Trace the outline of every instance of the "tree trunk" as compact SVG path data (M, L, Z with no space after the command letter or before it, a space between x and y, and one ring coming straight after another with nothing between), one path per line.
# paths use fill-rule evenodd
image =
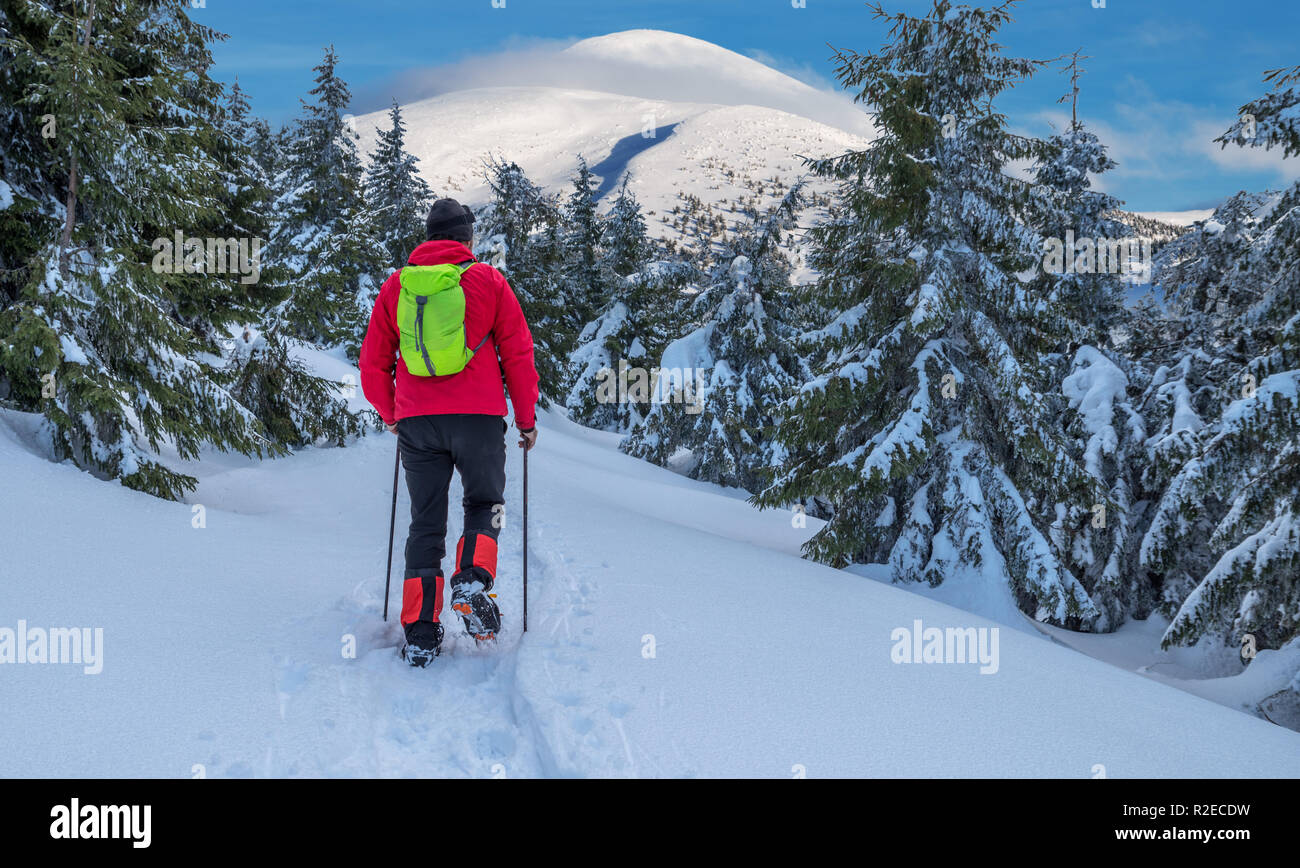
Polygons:
M78 162L77 143L74 137L71 146L69 178L65 207L65 222L60 241L59 267L61 276L66 280L70 270L70 257L69 252L75 219L78 183ZM95 11L95 0L89 0L88 9L82 42L83 51L88 52ZM76 109L77 103L77 95L74 91L74 123L79 121L79 113Z

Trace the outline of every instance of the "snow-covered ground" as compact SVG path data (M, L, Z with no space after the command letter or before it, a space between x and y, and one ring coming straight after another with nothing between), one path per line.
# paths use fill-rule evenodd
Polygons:
M1064 643L1115 649L1113 637L1047 637L1026 622L1002 626L989 664L896 662L898 629L998 627L998 622L917 593L799 559L798 548L817 523L799 528L786 512L756 512L737 492L699 483L618 453L614 436L578 427L555 413L542 414L542 439L531 460L530 632L521 635L520 455L511 448L499 592L508 625L497 647L478 647L450 629L448 652L428 670L412 671L397 659L399 590L386 625L380 618L394 438L376 435L343 449L315 449L264 463L214 454L187 466L202 482L187 504L163 502L44 459L34 416L0 412L1 525L7 530L0 566L0 626L103 628L102 673L91 675L74 665L0 663L0 775L77 776L795 776L1097 776L1234 776L1300 776L1300 735L1128 670L1126 651L1116 666L1067 648Z

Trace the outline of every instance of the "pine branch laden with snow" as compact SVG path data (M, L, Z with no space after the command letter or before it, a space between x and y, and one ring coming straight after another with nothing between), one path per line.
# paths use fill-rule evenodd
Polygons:
M368 208L364 193L363 171L357 148L358 135L344 115L351 96L346 82L337 75L338 57L330 46L315 71L314 102L304 102L304 114L283 135L284 167L275 180L277 197L274 207L277 218L266 252L271 264L283 268L292 291L281 312L287 335L321 346L343 345L354 362L357 357L368 314L393 254L384 245L382 225L376 223L377 215ZM391 133L387 154L400 163L402 158L392 150L392 136L400 133ZM406 194L414 190L414 181L408 180Z
M1231 648L1280 649L1300 631L1300 183L1281 193L1238 194L1176 243L1161 265L1179 313L1189 313L1192 321L1177 350L1185 356L1178 368L1160 367L1153 379L1152 390L1174 391L1174 414L1187 420L1180 427L1199 430L1173 453L1174 461L1161 451L1178 423L1170 423L1151 447L1152 458L1174 466L1171 473L1154 478L1157 502L1141 545L1142 564L1167 588L1163 608L1172 619L1162 641L1165 646L1214 638ZM1282 75L1274 92L1244 108L1258 126L1256 137L1247 141L1247 124L1240 120L1219 141L1278 148L1295 156L1295 76ZM1199 369L1204 383L1198 389L1188 373ZM1292 688L1300 689L1300 672Z
M1279 148L1285 156L1300 156L1300 66L1273 70L1266 74L1265 82L1273 85L1273 90L1241 107L1238 119L1228 130L1215 140L1225 148L1230 144L1250 147Z
M787 455L772 484L756 498L762 505L779 506L821 495L834 503L834 515L808 545L809 555L836 565L889 560L897 579L936 582L956 573L986 571L1008 583L1023 610L1043 620L1079 627L1094 625L1102 614L1070 566L1075 535L1109 494L1105 482L1091 476L1055 420L1065 405L1042 354L1063 345L1072 333L1060 306L1048 306L1052 287L1042 278L1026 281L1042 251L1041 233L1061 218L1068 195L1051 187L1012 179L1003 169L1013 158L1050 159L1053 147L1011 135L988 105L1006 86L1033 73L1038 62L1003 58L992 39L1008 18L1006 6L990 10L959 8L940 0L927 17L891 16L893 42L874 54L839 53L839 79L877 112L881 135L868 149L812 163L813 172L840 182L839 200L830 220L812 231L819 292L834 318L803 336L816 372L783 409L776 437Z
M423 241L425 220L434 195L418 171L416 158L406 150L405 127L399 105L395 101L389 113L389 127L377 131L376 147L370 155L363 182L363 194L376 239L387 253L386 264L389 269L399 269L405 265L411 251Z
M1180 604L1165 639L1169 642L1185 641L1212 632L1227 634L1237 626L1225 619L1223 606L1239 603L1248 593L1253 597L1286 596L1300 573L1295 547L1296 516L1300 511L1300 478L1297 474L1296 442L1300 437L1300 369L1269 376L1254 395L1230 404L1204 448L1173 478L1159 504L1142 546L1143 564L1154 569L1164 566L1170 553L1188 550L1223 553L1204 576L1197 589ZM1271 632L1289 638L1296 625L1296 610L1283 604L1275 610L1280 619Z
M1064 520L1052 527L1058 550L1069 552L1069 560L1106 618L1097 624L1097 629L1117 628L1130 613L1151 608L1150 591L1133 569L1135 467L1142 458L1147 436L1143 418L1131 402L1132 387L1127 375L1105 352L1084 344L1076 353L1071 373L1062 380L1061 389L1070 405L1065 424L1066 433L1074 438L1086 472L1104 489L1107 498L1093 506L1093 516L1073 533L1067 533Z
M777 410L806 372L794 348L796 333L790 324L790 265L779 245L782 234L792 229L802 202L801 185L796 185L767 213L754 212L728 243L708 287L691 302L701 314L687 319L689 329L665 349L658 367L686 381L657 384L661 400L648 407L645 417L620 445L624 451L666 466L689 453L688 476L754 492L763 487L772 467L780 463L780 453L771 436Z
M1 210L9 260L0 272L0 384L12 405L45 414L56 454L96 473L158 496L178 498L195 485L193 478L168 468L157 456L165 447L190 460L205 446L257 455L278 454L301 437L278 439L278 417L261 417L237 395L238 372L223 353L228 335L260 321L284 293L272 270L255 275L253 261L211 270L207 258L177 249L162 255L175 238L248 240L265 235L268 195L260 168L248 155L246 98L234 87L223 107L221 86L209 77L211 31L187 19L183 3L127 3L89 22L33 2L5 18L0 51L8 53L0 80L6 141L6 207ZM54 114L60 126L54 148L40 138L45 114ZM298 396L282 397L286 412L296 412ZM67 247L60 242L57 227L70 227ZM78 195L66 195L76 168Z
M476 218L476 257L486 262L485 255L505 274L515 292L532 331L543 407L565 395L566 361L576 334L573 313L567 307L566 283L563 271L564 251L561 232L562 210L557 198L533 183L516 163L497 158L486 163L484 171L494 199Z

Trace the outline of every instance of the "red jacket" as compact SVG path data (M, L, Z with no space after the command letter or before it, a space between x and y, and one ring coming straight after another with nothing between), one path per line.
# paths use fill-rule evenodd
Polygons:
M462 372L446 376L424 377L411 375L398 355L400 337L395 320L400 287L399 273L391 274L380 290L360 353L361 384L365 395L387 425L411 416L466 413L505 416L507 409L502 374L511 397L517 426L525 430L535 425L535 407L538 397L538 375L535 367L533 339L517 298L504 276L490 265L478 264L466 271L460 280L466 299L465 327L468 346L475 347L490 330L491 335ZM457 241L444 240L421 243L407 259L412 266L458 263L474 258L470 249Z

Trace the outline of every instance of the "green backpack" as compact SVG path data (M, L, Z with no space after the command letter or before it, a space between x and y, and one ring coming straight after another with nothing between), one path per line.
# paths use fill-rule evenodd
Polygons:
M406 266L400 270L400 291L397 309L397 323L400 334L400 355L410 373L416 376L446 376L462 371L487 339L487 334L473 350L468 347L464 322L465 312L465 296L460 283L461 277L477 260L470 260L462 263L427 266Z

